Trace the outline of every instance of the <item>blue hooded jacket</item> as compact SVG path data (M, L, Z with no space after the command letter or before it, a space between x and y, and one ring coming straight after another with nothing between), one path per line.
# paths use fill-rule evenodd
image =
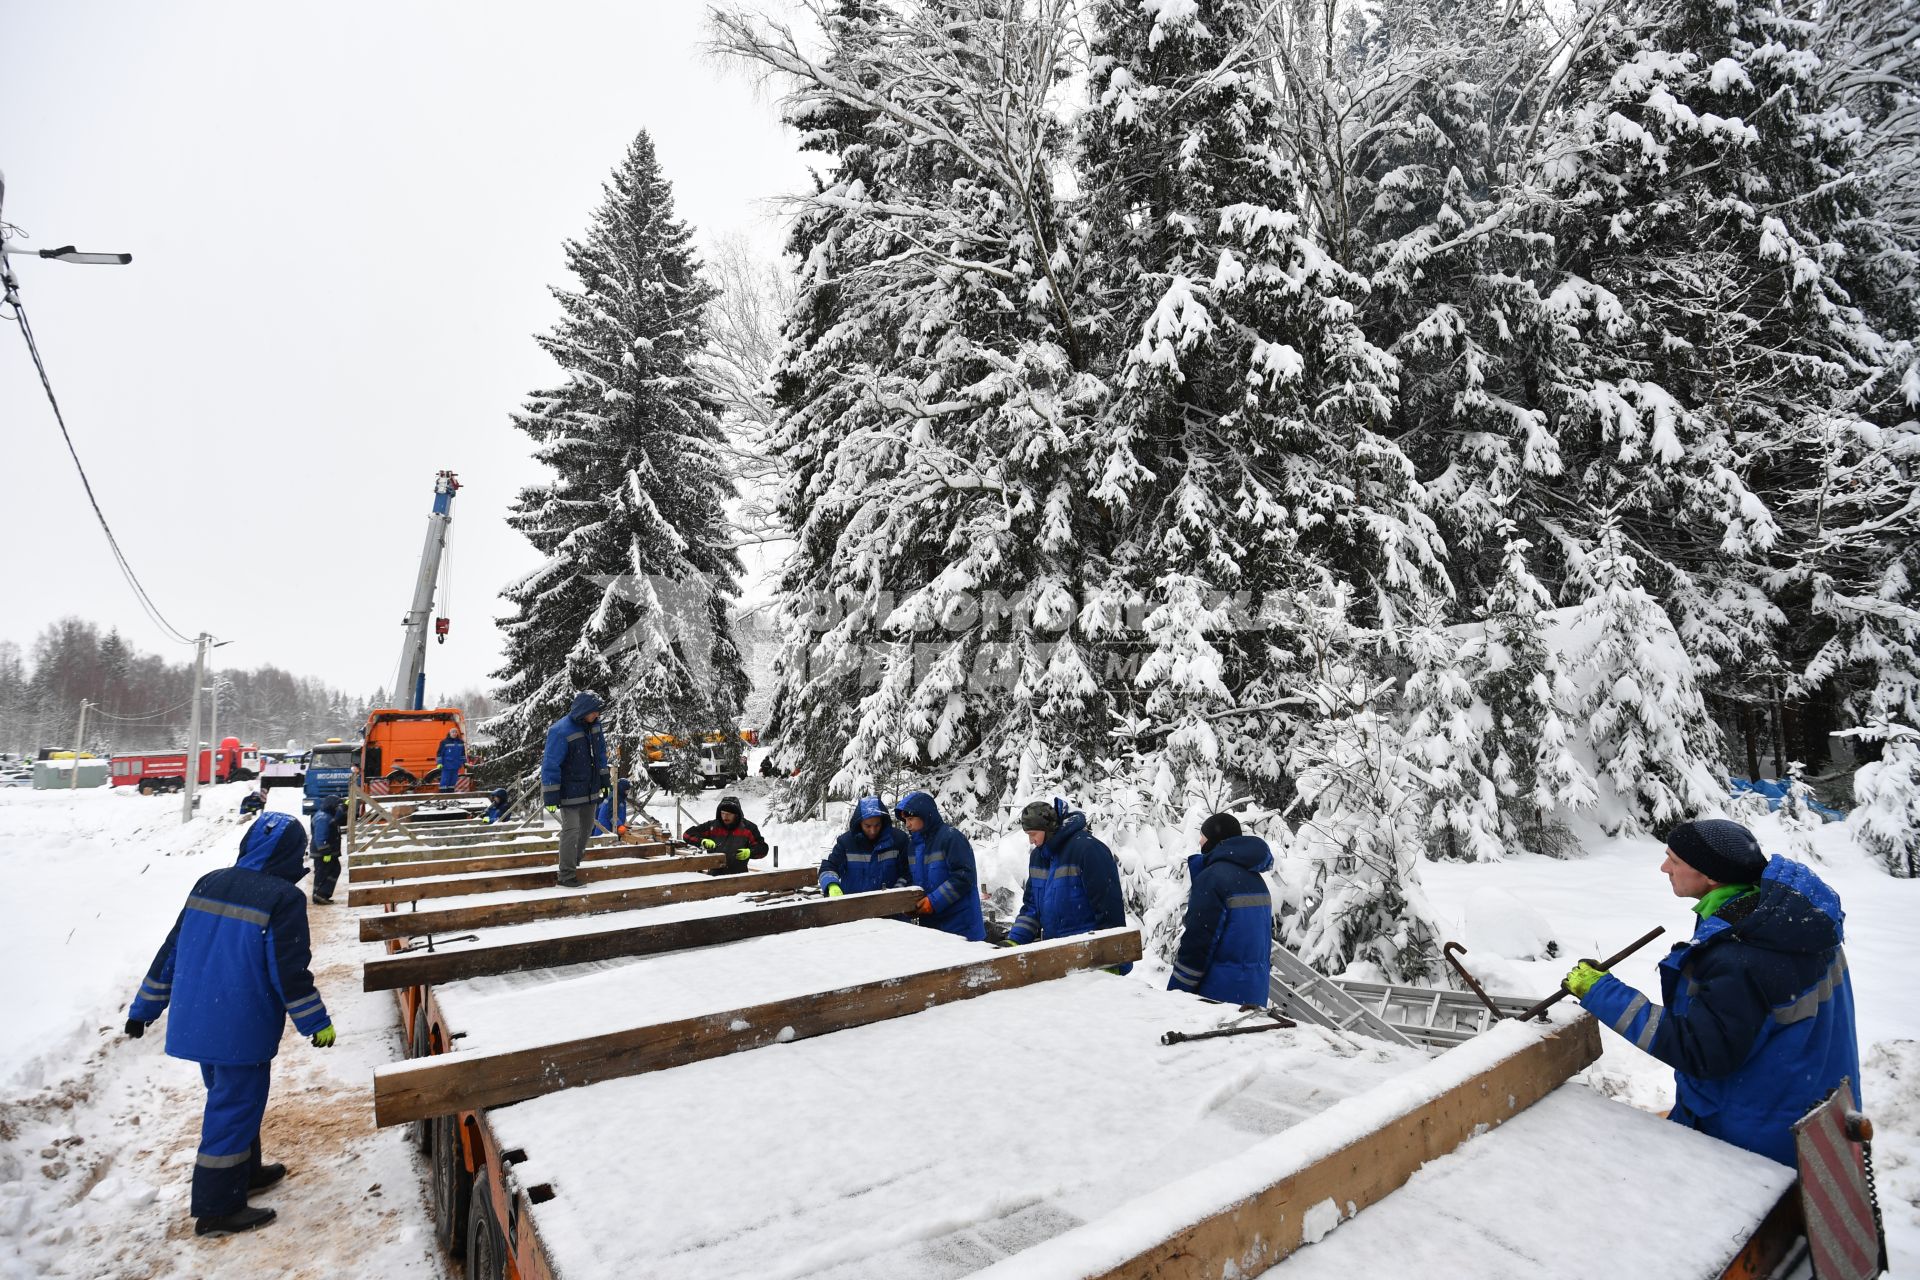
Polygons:
M491 804L485 816L484 821L490 824L499 822L506 816L510 808L510 796L506 789L502 788L494 790L491 794Z
M465 740L450 733L439 744L437 758L440 769L440 778L443 784L451 784L457 777L464 765L466 756Z
M844 893L861 893L890 888L907 882L906 861L909 843L905 833L894 827L884 805L876 797L864 797L858 802L847 831L840 835L820 868L818 883L823 894L833 885L839 885ZM860 826L863 819L880 818L884 825L879 840L869 842Z
M172 1056L215 1066L261 1064L276 1056L286 1018L291 1017L298 1032L307 1037L331 1024L309 971L311 956L305 898L295 885L305 874L306 833L294 815L275 812L258 817L243 838L236 865L204 875L194 886L174 926L156 956L129 1011L129 1018L152 1022L171 1006L165 1051Z
M1117 863L1109 847L1090 833L1083 812L1067 813L1057 829L1030 852L1029 870L1021 911L1008 935L1017 946L1041 938L1058 939L1125 925L1125 914ZM1064 806L1056 800L1056 813Z
M602 708L602 701L590 692L577 693L567 714L554 723L548 731L541 766L543 805L570 806L595 802L608 782L607 754L604 738L598 724L588 725L583 717Z
M925 891L933 908L930 915L921 918L919 923L975 941L985 940L984 918L979 898L975 857L969 841L959 830L945 823L932 796L915 790L901 799L898 809L925 820L923 831L909 834L907 880Z
M1844 914L1837 894L1805 865L1776 855L1769 861L1756 892L1727 901L1713 916L1699 921L1689 942L1676 944L1659 966L1664 1009L1610 974L1599 979L1580 1002L1602 1022L1676 1070L1676 1098L1670 1119L1790 1166L1796 1164L1791 1125L1847 1078L1860 1105L1860 1074L1853 994L1842 947Z
M336 797L325 797L318 804L311 818L312 832L311 848L316 855L338 853L343 824L340 800Z
M629 779L621 778L616 789L618 795L602 800L596 812L594 834L615 832L627 822L627 808L631 783Z
M1275 865L1268 844L1258 836L1242 835L1220 840L1204 852L1188 858L1192 885L1182 934L1168 990L1186 991L1227 1003L1266 1006L1270 998L1272 907L1270 889L1261 874Z

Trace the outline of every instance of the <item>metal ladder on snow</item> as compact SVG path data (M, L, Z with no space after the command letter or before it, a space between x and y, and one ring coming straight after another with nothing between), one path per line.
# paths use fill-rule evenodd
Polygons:
M1275 944L1272 949L1272 970L1269 983L1270 1001L1281 1014L1298 1022L1361 1034L1376 1039L1411 1047L1417 1042L1282 946Z
M1467 992L1342 979L1331 981L1372 1016L1395 1028L1406 1041L1421 1044L1433 1051L1442 1051L1464 1043L1494 1024L1493 1014L1476 996ZM1509 1017L1525 1012L1534 1002L1526 998L1492 995L1493 1002Z

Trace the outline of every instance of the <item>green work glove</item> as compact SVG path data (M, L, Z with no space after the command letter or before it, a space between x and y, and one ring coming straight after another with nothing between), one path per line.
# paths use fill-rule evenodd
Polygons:
M1581 960L1569 972L1563 980L1564 987L1577 998L1583 998L1595 983L1605 976L1605 971L1598 969L1591 961Z
M330 1048L336 1043L337 1035L334 1027L330 1024L311 1036L311 1042L315 1048Z
M830 898L836 898L844 895L844 891L840 885L836 883L828 886L826 890L826 896Z
M716 842L710 838L700 840L700 847L709 850L716 850L717 846Z
M558 805L553 804L545 805L545 812L548 814L556 814L558 810Z
M737 852L735 856L739 860L744 862L750 859L752 855L750 847L742 847Z

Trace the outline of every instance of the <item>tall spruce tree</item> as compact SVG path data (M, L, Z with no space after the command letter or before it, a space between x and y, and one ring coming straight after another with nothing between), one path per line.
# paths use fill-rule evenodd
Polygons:
M578 287L551 289L563 316L538 342L562 369L561 383L532 395L514 423L531 437L553 478L521 491L509 519L547 559L504 593L513 613L502 620L507 655L496 676L504 709L491 723L505 768L525 774L537 764L544 731L582 688L604 697L610 742L663 732L694 742L703 731L732 731L747 686L728 617L740 569L723 511L732 486L717 456L716 402L700 363L711 287L703 281L690 229L678 217L649 135L642 131L615 170L583 236L564 245Z

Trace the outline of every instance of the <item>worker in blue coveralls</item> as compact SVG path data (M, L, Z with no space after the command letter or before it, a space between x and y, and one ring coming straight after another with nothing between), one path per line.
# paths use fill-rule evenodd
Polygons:
M295 816L274 811L258 818L243 837L236 865L201 876L150 968L129 1011L125 1034L137 1038L171 1006L165 1046L168 1055L199 1063L207 1094L189 1207L199 1236L214 1236L255 1229L274 1220L275 1210L247 1205L248 1194L270 1187L286 1175L284 1164L261 1164L259 1137L270 1085L270 1071L286 1018L318 1048L332 1047L337 1035L310 973L311 955L305 900L295 885L305 873L306 834Z
M1021 910L1006 938L1009 945L1022 945L1042 938L1059 939L1125 925L1125 912L1117 863L1109 847L1090 833L1084 813L1069 809L1065 801L1057 798L1051 801L1036 800L1024 806L1019 823L1031 846L1029 869ZM1131 963L1114 967L1123 974L1131 970Z
M330 904L343 866L341 839L345 825L342 802L339 797L329 796L319 800L312 818L312 851L314 856L312 900L318 904Z
M894 813L908 832L907 881L922 888L927 895L909 912L920 924L976 941L985 940L984 918L979 898L974 851L963 833L943 821L935 801L926 793L915 790L902 798Z
M1693 899L1697 921L1690 941L1674 945L1659 967L1664 1007L1584 960L1567 975L1564 986L1605 1025L1676 1070L1676 1101L1670 1119L1792 1167L1797 1163L1791 1125L1848 1079L1859 1107L1860 1075L1854 1001L1842 944L1844 915L1838 895L1805 865L1776 855L1769 860L1747 828L1723 818L1681 823L1669 833L1662 870L1676 896Z
M878 797L862 797L856 805L848 829L841 833L819 870L818 884L824 896L832 897L891 888L907 882L908 838L892 823L885 806Z
M629 791L631 784L629 779L621 778L614 789L615 793L602 800L596 812L592 835L616 833L626 826Z
M510 807L510 794L506 788L496 788L490 794L490 806L485 815L484 822L491 824L501 822L506 817Z
M543 803L548 814L558 814L561 825L559 841L557 883L563 887L578 887L577 870L591 834L594 809L610 781L606 745L599 722L603 703L594 693L583 691L576 694L567 713L549 727L541 763Z
M239 813L241 817L249 817L254 816L264 811L266 807L266 799L261 791L252 789L241 801L239 807Z
M439 789L444 792L453 791L459 776L465 765L466 747L458 724L451 726L439 745L437 753L439 768Z
M1200 853L1189 856L1190 894L1181 938L1168 988L1227 1003L1265 1007L1269 1003L1273 915L1270 888L1262 874L1275 866L1270 849L1262 838L1244 834L1233 814L1217 813L1202 823Z

